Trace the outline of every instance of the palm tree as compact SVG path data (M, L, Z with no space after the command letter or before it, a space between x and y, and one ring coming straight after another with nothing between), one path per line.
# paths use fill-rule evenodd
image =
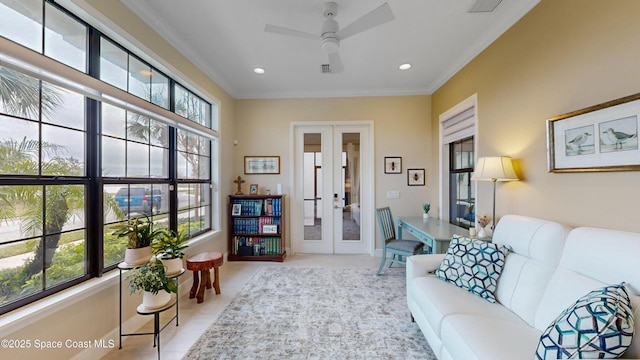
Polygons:
M25 220L23 230L26 234L37 234L44 229L45 239L39 242L35 250L35 257L26 264L24 271L27 278L39 273L50 266L59 242L63 225L67 222L73 209L84 207L84 190L79 185L61 185L47 186L45 208L43 213L42 204L44 195L38 186L0 186L0 219L8 219L16 216L15 204L25 204ZM0 166L0 174L21 174L38 175L40 170L52 175L61 175L82 173L83 167L76 159L62 157L65 151L63 146L24 138L20 141L9 138L0 140L0 156L3 160ZM63 105L61 93L53 87L45 84L29 76L0 66L0 111L35 120L39 119L40 113L51 114L56 107ZM40 153L51 155L49 161L40 163Z
M42 95L42 112L49 115L54 109L62 104L62 98L60 93L50 86L43 84L42 93L40 93L40 81L34 78L19 72L0 66L0 111L4 108L4 112L14 115L21 116L31 119L38 119L40 112L40 95Z
M134 137L146 142L155 139L159 141L163 147L169 147L167 133L168 127L156 121L150 121L149 118L134 113L130 113L130 121L127 127L128 132ZM203 141L201 137L194 138L189 136L188 131L179 131L177 134L177 142L180 147L186 150L186 152L177 152L180 156L184 157L191 167L193 177L200 178L200 157L196 154L200 154L207 141ZM176 99L175 112L180 115L199 123L200 117L199 104L194 97L184 96ZM150 96L151 102L157 104L160 98L164 98L163 93L155 93ZM195 217L199 219L199 207L195 207ZM196 204L200 201L199 196L196 192L194 200Z

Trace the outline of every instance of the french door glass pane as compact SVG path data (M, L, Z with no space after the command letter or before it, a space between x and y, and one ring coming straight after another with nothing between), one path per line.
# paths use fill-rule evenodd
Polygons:
M360 145L360 133L342 133L342 146L343 150L341 159L343 194L342 233L342 238L344 241L355 240L360 240L361 235L360 216Z
M322 238L322 189L321 146L321 133L308 133L304 134L303 181L304 205L304 240L321 240Z

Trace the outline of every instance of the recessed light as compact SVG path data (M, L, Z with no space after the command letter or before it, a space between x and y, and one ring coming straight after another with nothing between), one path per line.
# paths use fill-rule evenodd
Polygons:
M263 74L265 73L265 69L261 68L257 67L259 68L254 68L254 73L259 74Z
M403 63L405 64L401 64L399 67L400 70L406 70L410 69L412 65L408 63Z

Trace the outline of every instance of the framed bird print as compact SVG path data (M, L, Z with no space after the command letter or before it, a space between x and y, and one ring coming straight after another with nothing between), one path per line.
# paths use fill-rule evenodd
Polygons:
M638 138L638 134L640 115L640 93L551 118L547 120L548 166L550 172L583 172L606 171L625 171L640 170L640 150Z

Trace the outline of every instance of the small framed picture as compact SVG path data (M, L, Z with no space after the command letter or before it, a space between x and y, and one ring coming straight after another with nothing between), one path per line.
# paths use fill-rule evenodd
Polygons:
M402 172L402 158L400 157L385 157L384 166L384 173L387 174L401 174Z
M232 206L232 216L240 216L241 214L241 207L242 205L238 203L234 203Z
M280 174L280 156L244 156L244 174Z
M407 176L408 176L407 180L408 186L424 186L425 184L425 169L408 169L407 172Z
M250 188L250 195L257 195L258 193L258 184L251 184L249 190Z
M278 225L268 225L264 224L263 227L262 233L267 234L277 234L278 230Z

